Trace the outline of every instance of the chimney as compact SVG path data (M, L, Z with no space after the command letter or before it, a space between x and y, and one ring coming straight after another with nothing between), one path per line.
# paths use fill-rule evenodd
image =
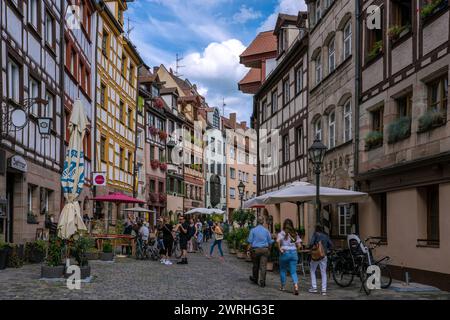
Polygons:
M153 71L155 74L158 72L159 68L158 66L154 66Z
M229 118L230 116L230 121L232 126L235 127L236 123L236 113L230 113Z
M171 75L173 75L173 71L171 67L170 70L171 71L169 71Z
M241 125L242 129L244 129L244 131L247 127L247 122L246 121L242 121L240 125Z

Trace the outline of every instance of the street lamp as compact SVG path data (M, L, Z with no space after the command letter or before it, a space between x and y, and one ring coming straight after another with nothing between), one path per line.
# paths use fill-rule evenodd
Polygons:
M327 148L319 139L315 139L314 143L312 145L308 150L309 158L312 163L314 167L314 172L316 175L316 218L318 224L322 225L321 213L320 194L320 178L321 168Z
M241 180L238 186L238 190L241 202L240 208L242 209L243 207L243 200L245 188L245 185Z

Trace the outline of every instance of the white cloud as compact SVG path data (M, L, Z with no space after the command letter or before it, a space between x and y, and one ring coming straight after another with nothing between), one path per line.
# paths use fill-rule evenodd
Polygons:
M185 66L180 72L192 82L197 84L199 92L205 96L206 100L210 106L218 106L222 111L222 99L224 98L226 104L225 113L227 116L229 112L238 112L238 119L245 121L249 121L252 105L252 97L244 95L238 91L237 84L243 77L246 73L248 69L239 63L239 56L246 48L241 41L234 39L230 39L220 42L215 42L211 43L201 52L194 52L187 54L181 63Z
M233 22L242 24L247 22L248 21L260 18L262 16L260 11L256 11L252 8L247 7L246 5L242 5L240 8L239 12L233 15Z
M258 32L273 30L275 26L277 18L279 13L290 14L298 14L299 11L306 11L307 7L304 0L279 0L278 4L275 9L273 13L266 19L258 29Z

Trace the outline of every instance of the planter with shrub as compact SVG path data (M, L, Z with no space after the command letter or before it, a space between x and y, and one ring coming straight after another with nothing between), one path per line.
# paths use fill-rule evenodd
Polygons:
M112 244L110 241L105 241L103 244L103 249L101 253L100 254L100 260L105 261L113 261L114 259L114 254Z
M444 9L448 6L448 0L430 0L428 3L423 5L420 11L421 19L426 20L431 17L438 12Z
M401 25L393 25L395 26L391 26L388 31L388 35L391 41L395 42L394 43L399 39L408 34L411 29L411 26L409 25L399 26Z
M390 143L391 144L407 138L410 136L411 132L411 117L405 116L406 117L401 117L396 120L389 125L388 128L388 143Z
M10 245L7 243L0 240L0 270L6 269L8 257L10 250Z
M46 252L47 248L47 242L43 240L36 240L38 241L30 242L26 243L25 248L25 252L26 260L31 263L40 263L44 261L45 259Z
M372 47L372 48L368 53L368 57L369 61L374 59L383 52L383 41L381 40L376 42L375 42Z
M383 133L378 131L370 131L365 138L365 142L366 150L371 150L381 146L383 143Z
M93 247L93 239L86 237L80 237L74 241L70 251L72 255L75 259L79 267L80 267L81 279L85 279L90 277L91 268L90 268L88 260L86 253L89 248ZM66 277L71 275L66 273Z
M46 260L46 264L41 266L41 278L59 278L63 277L64 273L64 266L62 263L62 259L64 248L63 241L57 237L50 239L48 246L47 256Z
M441 126L445 124L447 119L446 120L446 116L443 112L436 110L433 109L428 111L418 119L419 123L418 130L419 133L425 132Z
M23 266L24 258L25 254L24 253L24 245L9 244L10 250L9 248L9 253L7 256L7 267L10 268L19 268Z

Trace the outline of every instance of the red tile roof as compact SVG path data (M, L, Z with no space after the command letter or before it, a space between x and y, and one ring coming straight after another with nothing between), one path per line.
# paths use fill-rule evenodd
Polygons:
M274 37L273 31L260 32L256 37L243 53L239 57L245 57L274 51L277 52L277 39L275 35Z
M239 83L239 85L253 83L257 82L261 82L261 71L260 69L252 68L250 70Z

